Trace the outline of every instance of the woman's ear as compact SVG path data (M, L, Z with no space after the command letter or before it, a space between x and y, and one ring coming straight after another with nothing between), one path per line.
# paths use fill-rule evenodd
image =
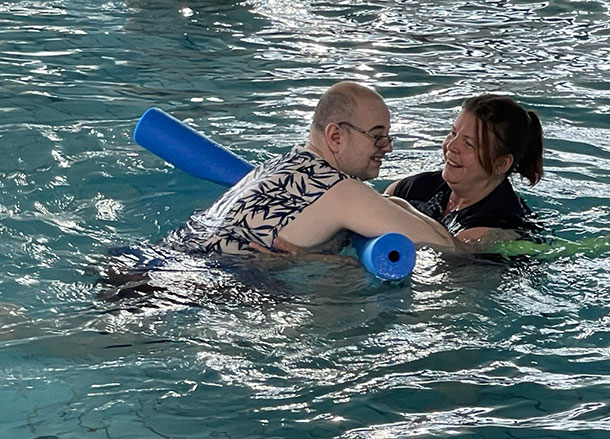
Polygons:
M342 136L341 129L339 125L334 123L330 123L326 125L324 132L326 142L330 150L334 153L340 152Z
M503 156L496 158L494 166L494 174L499 175L507 173L511 168L513 164L514 159L513 155L509 153Z

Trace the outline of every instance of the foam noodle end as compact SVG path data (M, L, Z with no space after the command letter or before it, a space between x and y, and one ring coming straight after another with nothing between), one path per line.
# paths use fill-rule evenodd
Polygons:
M415 265L416 259L416 250L414 245L408 238L401 234L397 233L388 233L375 238L366 238L356 234L353 240L353 244L360 260L368 271L375 275L378 279L395 281L403 279L410 275Z

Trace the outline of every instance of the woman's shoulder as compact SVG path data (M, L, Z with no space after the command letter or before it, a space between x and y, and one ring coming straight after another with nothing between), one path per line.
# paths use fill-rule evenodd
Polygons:
M405 178L402 180L417 182L423 181L428 182L432 181L443 182L442 175L442 170L436 170L434 171L428 171L422 172Z
M514 190L510 182L507 178L493 191L485 198L460 212L460 221L458 221L463 229L475 227L484 227L500 229L510 229L518 231L532 230L535 228L534 221L534 215L523 199Z
M408 200L412 199L421 200L426 200L436 192L437 192L440 187L446 184L442 178L442 171L428 171L404 178L398 181L394 187L393 195Z
M510 180L507 177L498 187L483 200L487 205L492 206L499 210L510 211L519 216L526 216L532 213L531 209L527 205L524 199L515 192Z

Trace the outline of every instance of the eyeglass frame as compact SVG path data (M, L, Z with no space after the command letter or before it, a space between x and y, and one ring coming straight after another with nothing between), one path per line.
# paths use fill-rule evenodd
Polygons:
M369 131L365 131L365 130L356 126L351 123L346 121L336 123L340 126L344 124L357 131L365 135L374 140L374 146L380 149L384 148L392 144L395 140L393 136L385 135L377 135L373 134ZM385 145L381 146L377 144L380 140L386 138L389 140Z

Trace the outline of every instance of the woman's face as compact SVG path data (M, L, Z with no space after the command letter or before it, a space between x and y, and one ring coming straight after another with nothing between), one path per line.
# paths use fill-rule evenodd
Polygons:
M450 132L445 139L442 145L443 154L445 165L442 174L443 179L451 186L455 185L470 186L476 187L489 182L494 178L482 167L478 156L478 152L480 145L478 144L479 134L477 131L477 119L472 113L462 110L459 114Z

